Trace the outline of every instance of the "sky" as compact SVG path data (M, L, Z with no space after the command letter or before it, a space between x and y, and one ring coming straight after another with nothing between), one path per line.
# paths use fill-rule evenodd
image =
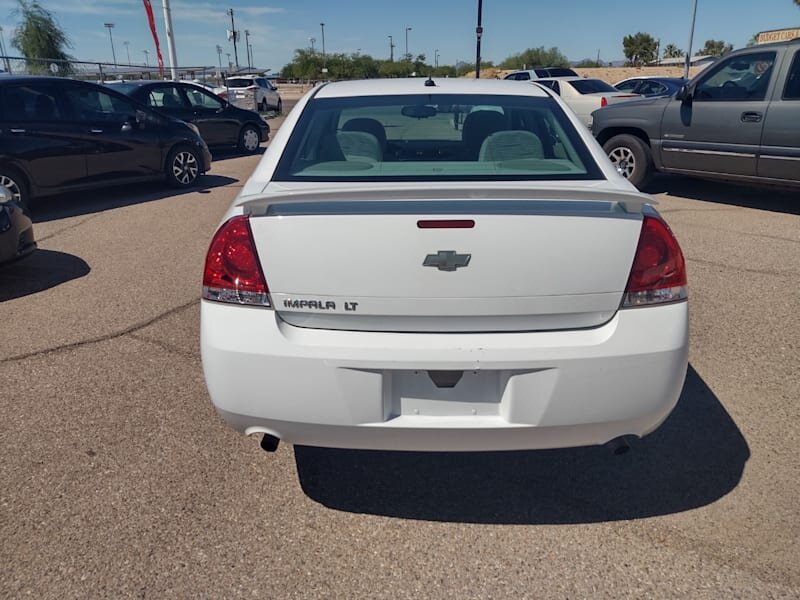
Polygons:
M248 29L256 67L277 71L291 60L295 48L310 47L309 38L316 38L315 49L322 50L321 22L325 22L325 48L326 52L364 53L379 58L389 58L389 35L393 35L396 57L405 53L405 31L408 26L408 50L415 55L425 53L431 63L438 48L439 63L474 62L477 0L406 0L391 2L360 0L236 0L229 2L174 0L170 1L179 66L218 65L217 44L223 47L222 64L235 52L225 36L231 22L225 11L233 7L237 30ZM693 0L572 0L542 1L484 0L483 9L482 59L498 62L509 55L533 46L557 47L571 60L598 57L605 62L623 59L622 37L642 30L661 40L661 48L670 43L687 50ZM155 63L155 49L141 0L39 0L55 17L74 43L70 53L77 59L111 62L112 54L106 22L115 23L112 32L118 63L130 61L143 65L147 49L151 65ZM800 26L800 10L792 0L698 0L694 50L702 46L706 39L721 39L741 48L757 31ZM17 0L0 0L0 21L8 55L17 56L9 41L19 19L14 14ZM162 0L152 0L165 61L168 65ZM246 53L239 43L239 63L246 65Z

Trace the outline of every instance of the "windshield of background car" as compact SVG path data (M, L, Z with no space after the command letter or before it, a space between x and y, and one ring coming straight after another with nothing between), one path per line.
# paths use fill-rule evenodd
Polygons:
M419 94L315 99L310 101L291 134L273 177L278 181L344 181L551 180L603 179L601 172L571 122L553 99L523 96Z
M577 91L581 94L600 93L610 92L615 93L619 91L608 83L598 79L582 79L578 80L573 80L569 82L573 87Z

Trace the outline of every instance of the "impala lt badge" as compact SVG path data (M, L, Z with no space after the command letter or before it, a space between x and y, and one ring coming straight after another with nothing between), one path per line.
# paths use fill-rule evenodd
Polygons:
M471 258L471 254L457 254L456 251L449 250L445 251L440 250L435 254L431 254L427 255L422 266L431 267L436 267L441 271L455 271L459 268L468 266Z

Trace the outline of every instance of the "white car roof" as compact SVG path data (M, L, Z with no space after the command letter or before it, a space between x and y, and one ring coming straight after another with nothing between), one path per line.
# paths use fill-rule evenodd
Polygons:
M513 95L541 97L548 97L544 91L534 86L521 86L518 81L486 79L448 78L433 78L436 86L425 86L426 78L422 77L412 78L379 79L344 81L326 84L316 93L316 98L331 98L361 96L401 95L422 93L427 94L478 94Z

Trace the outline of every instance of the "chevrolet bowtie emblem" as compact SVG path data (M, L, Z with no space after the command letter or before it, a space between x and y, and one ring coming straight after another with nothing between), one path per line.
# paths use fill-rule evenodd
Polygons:
M453 250L443 251L439 250L437 254L431 254L427 255L422 266L431 267L436 267L441 271L455 271L459 268L468 266L471 258L471 254L458 254Z

